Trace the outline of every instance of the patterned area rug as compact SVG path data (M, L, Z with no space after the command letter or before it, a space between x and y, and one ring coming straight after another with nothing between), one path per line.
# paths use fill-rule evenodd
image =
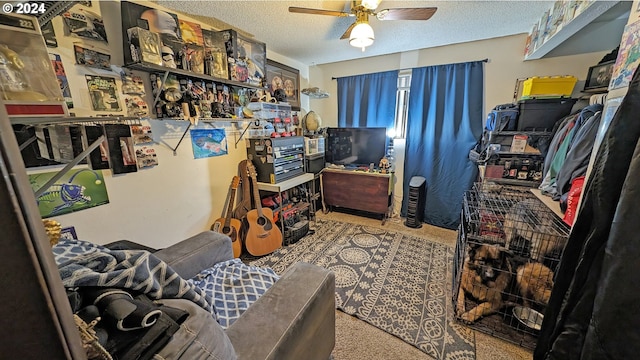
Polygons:
M401 339L437 359L475 359L475 338L472 330L455 322L451 298L453 251L451 247L429 241L423 238L411 236L378 228L319 219L316 228L316 233L305 237L295 244L282 248L268 256L252 261L251 265L271 267L276 273L281 274L291 265L300 261L315 264L332 270L336 276L336 302L339 309Z

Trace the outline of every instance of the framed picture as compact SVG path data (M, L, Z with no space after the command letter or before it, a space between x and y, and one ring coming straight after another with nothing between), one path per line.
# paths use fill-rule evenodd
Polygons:
M61 229L61 238L67 239L70 240L78 240L77 234L75 228L76 227L71 226L70 227L66 227Z
M293 68L283 64L267 59L267 87L272 96L275 97L276 90L283 89L286 95L286 100L292 108L292 110L300 110L300 85L299 70Z
M588 73L587 78L585 84L584 91L607 90L612 76L613 69L615 62L614 60L608 62L600 64L590 67Z

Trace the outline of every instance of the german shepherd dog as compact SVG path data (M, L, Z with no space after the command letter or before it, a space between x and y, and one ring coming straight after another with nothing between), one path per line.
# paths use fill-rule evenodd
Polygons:
M516 272L516 279L519 290L523 298L523 305L527 307L531 307L530 300L537 302L540 305L546 306L549 301L554 283L553 280L554 274L551 269L540 263L534 262L521 265Z
M483 316L489 315L494 313L504 306L503 293L509 285L512 279L512 268L508 258L510 254L507 250L496 245L483 244L478 246L471 245L464 263L461 275L461 282L457 299L456 314L463 322L473 323ZM479 301L479 305L468 311L465 310L465 298L466 294Z

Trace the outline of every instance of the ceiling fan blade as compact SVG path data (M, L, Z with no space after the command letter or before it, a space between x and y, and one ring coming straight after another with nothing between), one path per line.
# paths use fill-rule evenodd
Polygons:
M427 20L431 18L436 11L438 7L428 7L426 8L403 8L385 9L380 11L376 13L376 17L380 20Z
M356 25L355 21L354 23L352 23L340 38L341 40L346 39L348 39L350 36L350 34L353 29Z
M297 7L290 6L292 7L289 7L289 12L296 13L314 14L323 15L335 16L340 17L344 17L353 16L352 14L340 11L329 10L317 9Z

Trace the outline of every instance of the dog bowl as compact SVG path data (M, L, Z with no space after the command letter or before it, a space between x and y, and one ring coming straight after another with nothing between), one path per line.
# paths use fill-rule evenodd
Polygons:
M543 322L544 315L539 312L528 307L518 306L513 307L513 314L521 323L529 328L536 330L540 330Z

